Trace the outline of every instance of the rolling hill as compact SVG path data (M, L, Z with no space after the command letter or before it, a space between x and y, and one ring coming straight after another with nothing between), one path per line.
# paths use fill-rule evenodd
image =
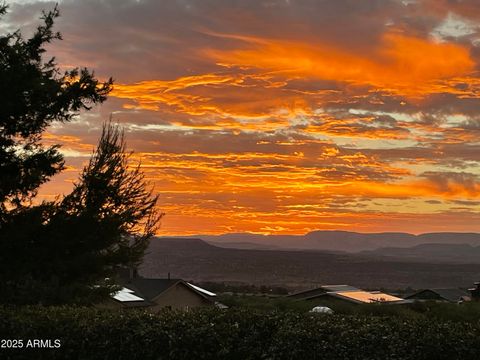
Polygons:
M450 264L386 258L362 254L332 253L318 251L286 250L263 250L220 248L199 239L165 238L155 238L151 244L140 271L142 275L149 277L166 277L169 272L172 276L194 281L208 281L282 286L294 289L307 288L320 284L347 284L367 288L389 288L456 287L469 286L480 279L480 264Z

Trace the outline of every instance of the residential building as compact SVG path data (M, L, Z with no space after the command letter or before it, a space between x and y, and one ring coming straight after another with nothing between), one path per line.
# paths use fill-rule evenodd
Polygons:
M416 292L406 297L406 299L411 299L421 301L429 301L427 300L436 301L440 301L458 303L458 302L469 301L471 300L470 295L467 291L457 288L433 288L429 289L424 289Z
M352 304L381 303L398 303L403 302L403 299L395 296L377 291L365 291L349 285L323 285L317 288L295 293L288 296L288 297L300 300L313 301L319 302L319 300L328 303L346 302Z
M198 307L215 306L223 308L224 306L216 301L216 294L180 279L173 279L169 278L163 279L144 278L140 276L134 271L122 271L117 282L122 286L121 290L112 295L111 300L99 306L102 307L147 308L149 310L155 312L165 308L174 309L189 309Z

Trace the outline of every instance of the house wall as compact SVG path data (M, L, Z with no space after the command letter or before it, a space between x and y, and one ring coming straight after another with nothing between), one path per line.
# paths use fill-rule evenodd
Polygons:
M213 302L206 299L181 283L179 283L165 291L154 299L152 302L156 304L150 308L153 311L158 311L165 307L169 307L172 309L185 309L197 307L208 306L213 306Z

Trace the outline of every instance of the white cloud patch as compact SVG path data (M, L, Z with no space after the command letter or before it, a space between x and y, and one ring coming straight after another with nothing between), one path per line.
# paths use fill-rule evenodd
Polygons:
M477 32L480 25L472 21L466 19L455 14L450 12L443 22L432 31L431 34L436 40L441 42L446 41L451 38L458 38L474 34Z

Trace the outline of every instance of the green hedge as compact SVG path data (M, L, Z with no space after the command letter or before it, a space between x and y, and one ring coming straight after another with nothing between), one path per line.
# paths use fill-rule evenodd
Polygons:
M268 313L251 310L232 310L224 311L213 309L188 312L167 311L154 316L145 312L100 310L85 308L50 308L28 307L24 308L0 308L0 339L24 339L24 345L27 339L60 339L62 346L57 349L0 349L0 359L179 359L393 359L478 359L480 351L480 323L452 322L428 319L403 319L398 317L352 316L309 314L272 312Z

